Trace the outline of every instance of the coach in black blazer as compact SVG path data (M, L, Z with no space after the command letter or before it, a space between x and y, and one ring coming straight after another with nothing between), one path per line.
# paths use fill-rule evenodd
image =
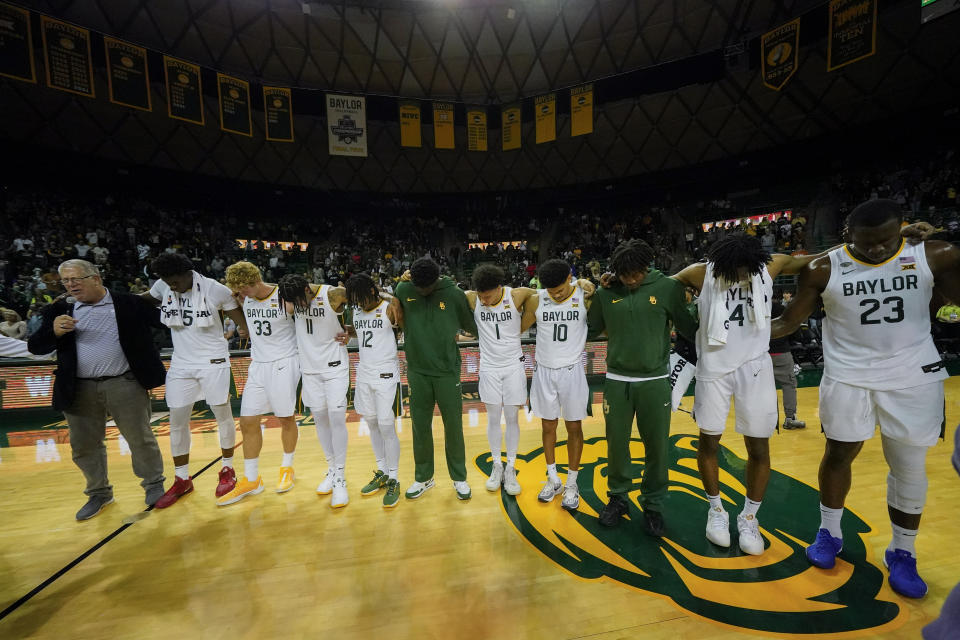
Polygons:
M88 501L76 516L78 520L86 520L96 515L113 500L112 486L108 483L106 447L104 443L107 413L111 415L130 447L134 472L142 481L148 506L154 504L163 494L163 463L158 444L150 426L150 400L147 390L164 384L165 370L152 339L150 326L160 326L158 309L137 295L105 289L96 265L83 260L68 260L60 265L59 272L68 295L77 301L58 300L43 310L43 324L29 340L30 352L40 354L56 350L58 361L53 393L53 407L64 412L69 428L73 459L85 476Z

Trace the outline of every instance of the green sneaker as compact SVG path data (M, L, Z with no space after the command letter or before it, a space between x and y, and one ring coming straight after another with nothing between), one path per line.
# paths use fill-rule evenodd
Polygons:
M365 496L377 493L380 489L387 486L388 476L379 470L376 470L374 475L370 482L367 483L361 490L361 495Z
M399 501L400 487L398 480L392 479L388 479L386 485L386 492L383 501L383 508L392 508L396 507Z

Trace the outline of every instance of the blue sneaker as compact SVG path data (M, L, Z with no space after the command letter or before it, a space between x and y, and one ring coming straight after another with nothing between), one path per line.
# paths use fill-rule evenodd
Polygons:
M832 569L835 565L835 558L842 549L843 543L841 538L833 537L827 529L822 528L817 531L815 542L806 549L806 554L808 559L811 564L819 568L826 569Z
M907 551L900 549L892 551L887 549L884 556L884 564L889 570L889 583L895 592L905 597L914 598L921 598L927 593L928 587L919 575L916 566L916 559Z

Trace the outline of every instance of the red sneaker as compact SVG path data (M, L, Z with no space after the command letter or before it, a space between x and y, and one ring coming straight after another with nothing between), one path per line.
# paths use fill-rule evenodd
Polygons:
M193 484L190 478L184 480L178 477L173 484L154 505L157 509L167 508L172 505L182 496L193 491Z
M234 468L230 467L223 467L219 473L219 482L215 494L217 498L224 496L235 488L236 484L236 476Z

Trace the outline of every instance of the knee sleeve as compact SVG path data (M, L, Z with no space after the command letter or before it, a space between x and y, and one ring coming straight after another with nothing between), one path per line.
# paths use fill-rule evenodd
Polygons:
M189 454L191 443L191 434L189 426L190 418L192 411L192 406L182 407L170 408L170 435L171 453L175 457Z
M486 404L487 418L487 432L490 449L495 461L500 459L502 434L501 436L501 419L502 409L501 405Z
M341 467L345 466L348 438L345 409L338 409L334 408L328 410L328 417L331 439L333 462L337 467Z
M881 436L883 451L890 470L887 477L887 503L893 508L908 514L921 514L925 504L928 483L925 464L928 447L910 445Z
M219 439L221 449L231 449L235 446L236 440L236 427L229 402L225 404L211 406L211 410L217 422Z
M318 439L328 464L332 462L334 454L332 432L330 427L328 415L325 409L316 409L310 408L315 424L315 428Z

